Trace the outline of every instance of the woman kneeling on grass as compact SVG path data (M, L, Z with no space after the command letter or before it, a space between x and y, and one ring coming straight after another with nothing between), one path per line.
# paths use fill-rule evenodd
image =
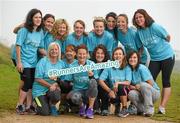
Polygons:
M80 106L79 113L80 116L84 116L90 119L94 118L93 109L94 103L98 93L97 87L97 83L95 79L94 78L98 79L96 71L88 71L86 72L82 72L73 74L71 77L72 77L73 85L73 90L68 94L67 99L69 99L73 102L72 103L76 104ZM77 47L77 61L71 65L73 66L71 67L77 67L81 65L82 66L87 65L91 65L93 62L89 60L87 60L88 54L88 50L86 46L82 44ZM87 109L87 105L88 103L88 107Z
M36 67L35 77L35 81L33 85L32 95L37 105L37 113L40 115L47 115L52 114L50 115L57 116L58 114L58 112L55 106L55 105L59 100L60 102L60 89L57 83L56 84L57 77L52 77L51 79L48 75L48 71L52 69L60 69L64 68L64 63L60 60L59 60L61 56L61 50L58 44L54 42L50 44L48 48L48 53L47 57L42 58L38 63Z
M142 64L140 64L140 58L139 54L135 51L131 51L133 52L130 52L128 58L128 62L132 69L132 81L130 87L131 91L130 91L128 96L130 100L137 108L137 113L142 114L143 114L146 116L152 116L154 113L154 105L153 107L154 102L158 100L160 96L160 90L158 86L153 79L153 78L150 72L146 66Z

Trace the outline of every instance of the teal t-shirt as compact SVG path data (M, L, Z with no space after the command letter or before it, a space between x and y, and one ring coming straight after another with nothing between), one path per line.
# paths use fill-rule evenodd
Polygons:
M46 51L48 51L48 46L49 48L50 43L55 42L58 44L59 44L60 48L61 48L61 52L65 53L63 52L65 51L64 46L64 41L56 39L54 37L51 33L47 32L45 32L44 39L43 46Z
M92 53L94 51L95 47L96 47L100 44L102 44L106 47L107 51L110 53L111 56L112 52L114 43L115 42L113 37L109 32L105 31L104 32L101 36L97 36L94 32L90 32L88 36L87 46L90 53Z
M54 41L59 44L59 45L61 48L61 53L63 53L64 55L65 51L65 41L67 40L62 41L64 40L60 40L56 39Z
M37 60L37 52L38 48L43 47L39 45L43 42L44 34L43 35L43 30L39 31L40 32L33 31L32 33L30 32L25 28L22 28L18 31L16 41L16 45L20 46L21 48L21 61L23 65L24 68L34 68L36 66L38 58Z
M106 83L108 86L109 87L112 89L113 89L114 83L117 82L127 81L131 82L132 78L132 72L130 67L128 66L126 66L126 67L122 69L118 68L110 68L104 69L100 76L99 80L103 80L107 82Z
M118 30L116 28L112 30L106 29L106 31L107 31L113 36L114 40L113 49L112 47L113 50L118 47L118 41L115 37L115 31L113 30Z
M44 35L44 48L47 52L48 50L49 44L53 42L54 41L53 36L52 34L46 31Z
M90 78L89 80L88 72L83 72L79 73L76 73L71 75L73 83L73 90L84 90L88 89L89 85ZM85 65L89 65L94 64L94 62L89 60L86 60L86 61ZM73 67L75 67L80 66L78 62L79 61L77 61L73 63L72 66ZM93 71L94 75L94 78L97 79L98 77L97 72L95 71Z
M65 68L70 68L72 65L73 64L78 60L74 59L74 61L70 64L68 63L66 59L63 59L64 64ZM71 75L64 75L60 77L60 80L64 80L63 81L65 80L70 81L72 80Z
M38 63L36 67L35 74L35 78L43 79L47 82L51 84L55 83L55 81L50 79L48 76L48 71L52 69L62 69L64 68L64 64L63 61L59 60L58 60L56 64L52 64L49 59L50 58L45 57L41 59ZM42 85L38 82L34 81L32 91L33 98L43 95L47 94L46 93L49 89L49 88Z
M153 83L153 88L158 89L156 90L160 90L160 89L157 84L154 80L149 70L145 65L141 64L140 64L138 68L136 69L138 70L133 70L132 73L132 80L131 84L134 85L139 84L141 82L146 82L147 80L151 80Z
M159 61L164 60L168 58L173 57L174 53L174 52L169 42L165 40L168 35L167 31L161 26L154 22L151 26L143 29L138 29L138 34L142 43L147 49L150 55L151 61Z
M87 44L87 36L82 35L80 38L81 39L77 39L75 35L75 33L70 33L72 34L68 35L67 40L65 42L65 49L68 45L72 44L71 45L77 46L76 47L82 44L88 45Z
M124 46L126 53L127 54L131 51L133 50L138 51L142 46L139 38L137 34L137 31L133 28L128 28L128 29L127 31L125 35L121 30L118 29L118 39L123 46ZM141 62L145 64L147 61L147 53L146 49L144 49L142 54L141 57Z

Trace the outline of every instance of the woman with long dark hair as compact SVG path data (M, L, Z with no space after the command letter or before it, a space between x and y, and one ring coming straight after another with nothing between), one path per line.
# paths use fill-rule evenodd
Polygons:
M32 96L31 93L32 85L34 81L35 68L37 63L37 52L40 47L41 47L40 44L41 44L43 40L42 21L42 14L40 10L36 9L31 9L27 15L25 23L23 28L20 29L17 34L16 43L16 55L17 59L16 60L17 66L16 66L18 71L21 75L21 79L24 83L21 89L20 90L19 100L17 108L17 113L20 114L24 114L26 110L27 111L29 111L34 108L32 108ZM29 96L31 96L28 101L25 108L24 104L27 94L28 91L30 91L30 93L28 93Z

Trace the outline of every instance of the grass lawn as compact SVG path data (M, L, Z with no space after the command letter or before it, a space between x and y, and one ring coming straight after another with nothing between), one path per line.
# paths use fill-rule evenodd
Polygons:
M16 71L13 67L14 66L9 66L4 64L0 64L0 93L0 112L4 110L12 111L16 109L15 108L18 96L17 93L19 80L19 76Z
M0 89L0 116L2 112L7 111L11 112L15 111L15 107L17 102L18 96L19 75L16 71L10 60L10 50L7 48L1 45L0 46ZM180 122L180 72L179 70L180 62L177 62L175 66L174 73L173 71L172 78L172 94L167 106L166 111L166 115L162 115L156 114L151 119L169 121ZM157 81L159 86L161 86L161 84L160 75ZM157 110L159 102L158 102L154 105L156 105L156 113L157 111Z
M19 76L15 69L15 68L12 64L11 60L10 59L10 49L0 44L0 76L0 108L0 112L4 111L2 110L10 111L14 110L15 104L16 106L17 98L17 91L19 80Z

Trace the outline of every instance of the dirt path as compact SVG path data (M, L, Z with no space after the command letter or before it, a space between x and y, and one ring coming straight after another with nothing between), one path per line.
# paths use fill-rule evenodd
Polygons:
M0 123L169 123L165 121L155 121L149 118L141 116L129 116L126 118L122 118L114 116L108 116L104 117L104 116L95 115L95 118L93 119L88 119L82 118L77 115L61 115L57 117L50 116L46 116L30 115L18 115L14 113L3 113L1 117L0 118Z

